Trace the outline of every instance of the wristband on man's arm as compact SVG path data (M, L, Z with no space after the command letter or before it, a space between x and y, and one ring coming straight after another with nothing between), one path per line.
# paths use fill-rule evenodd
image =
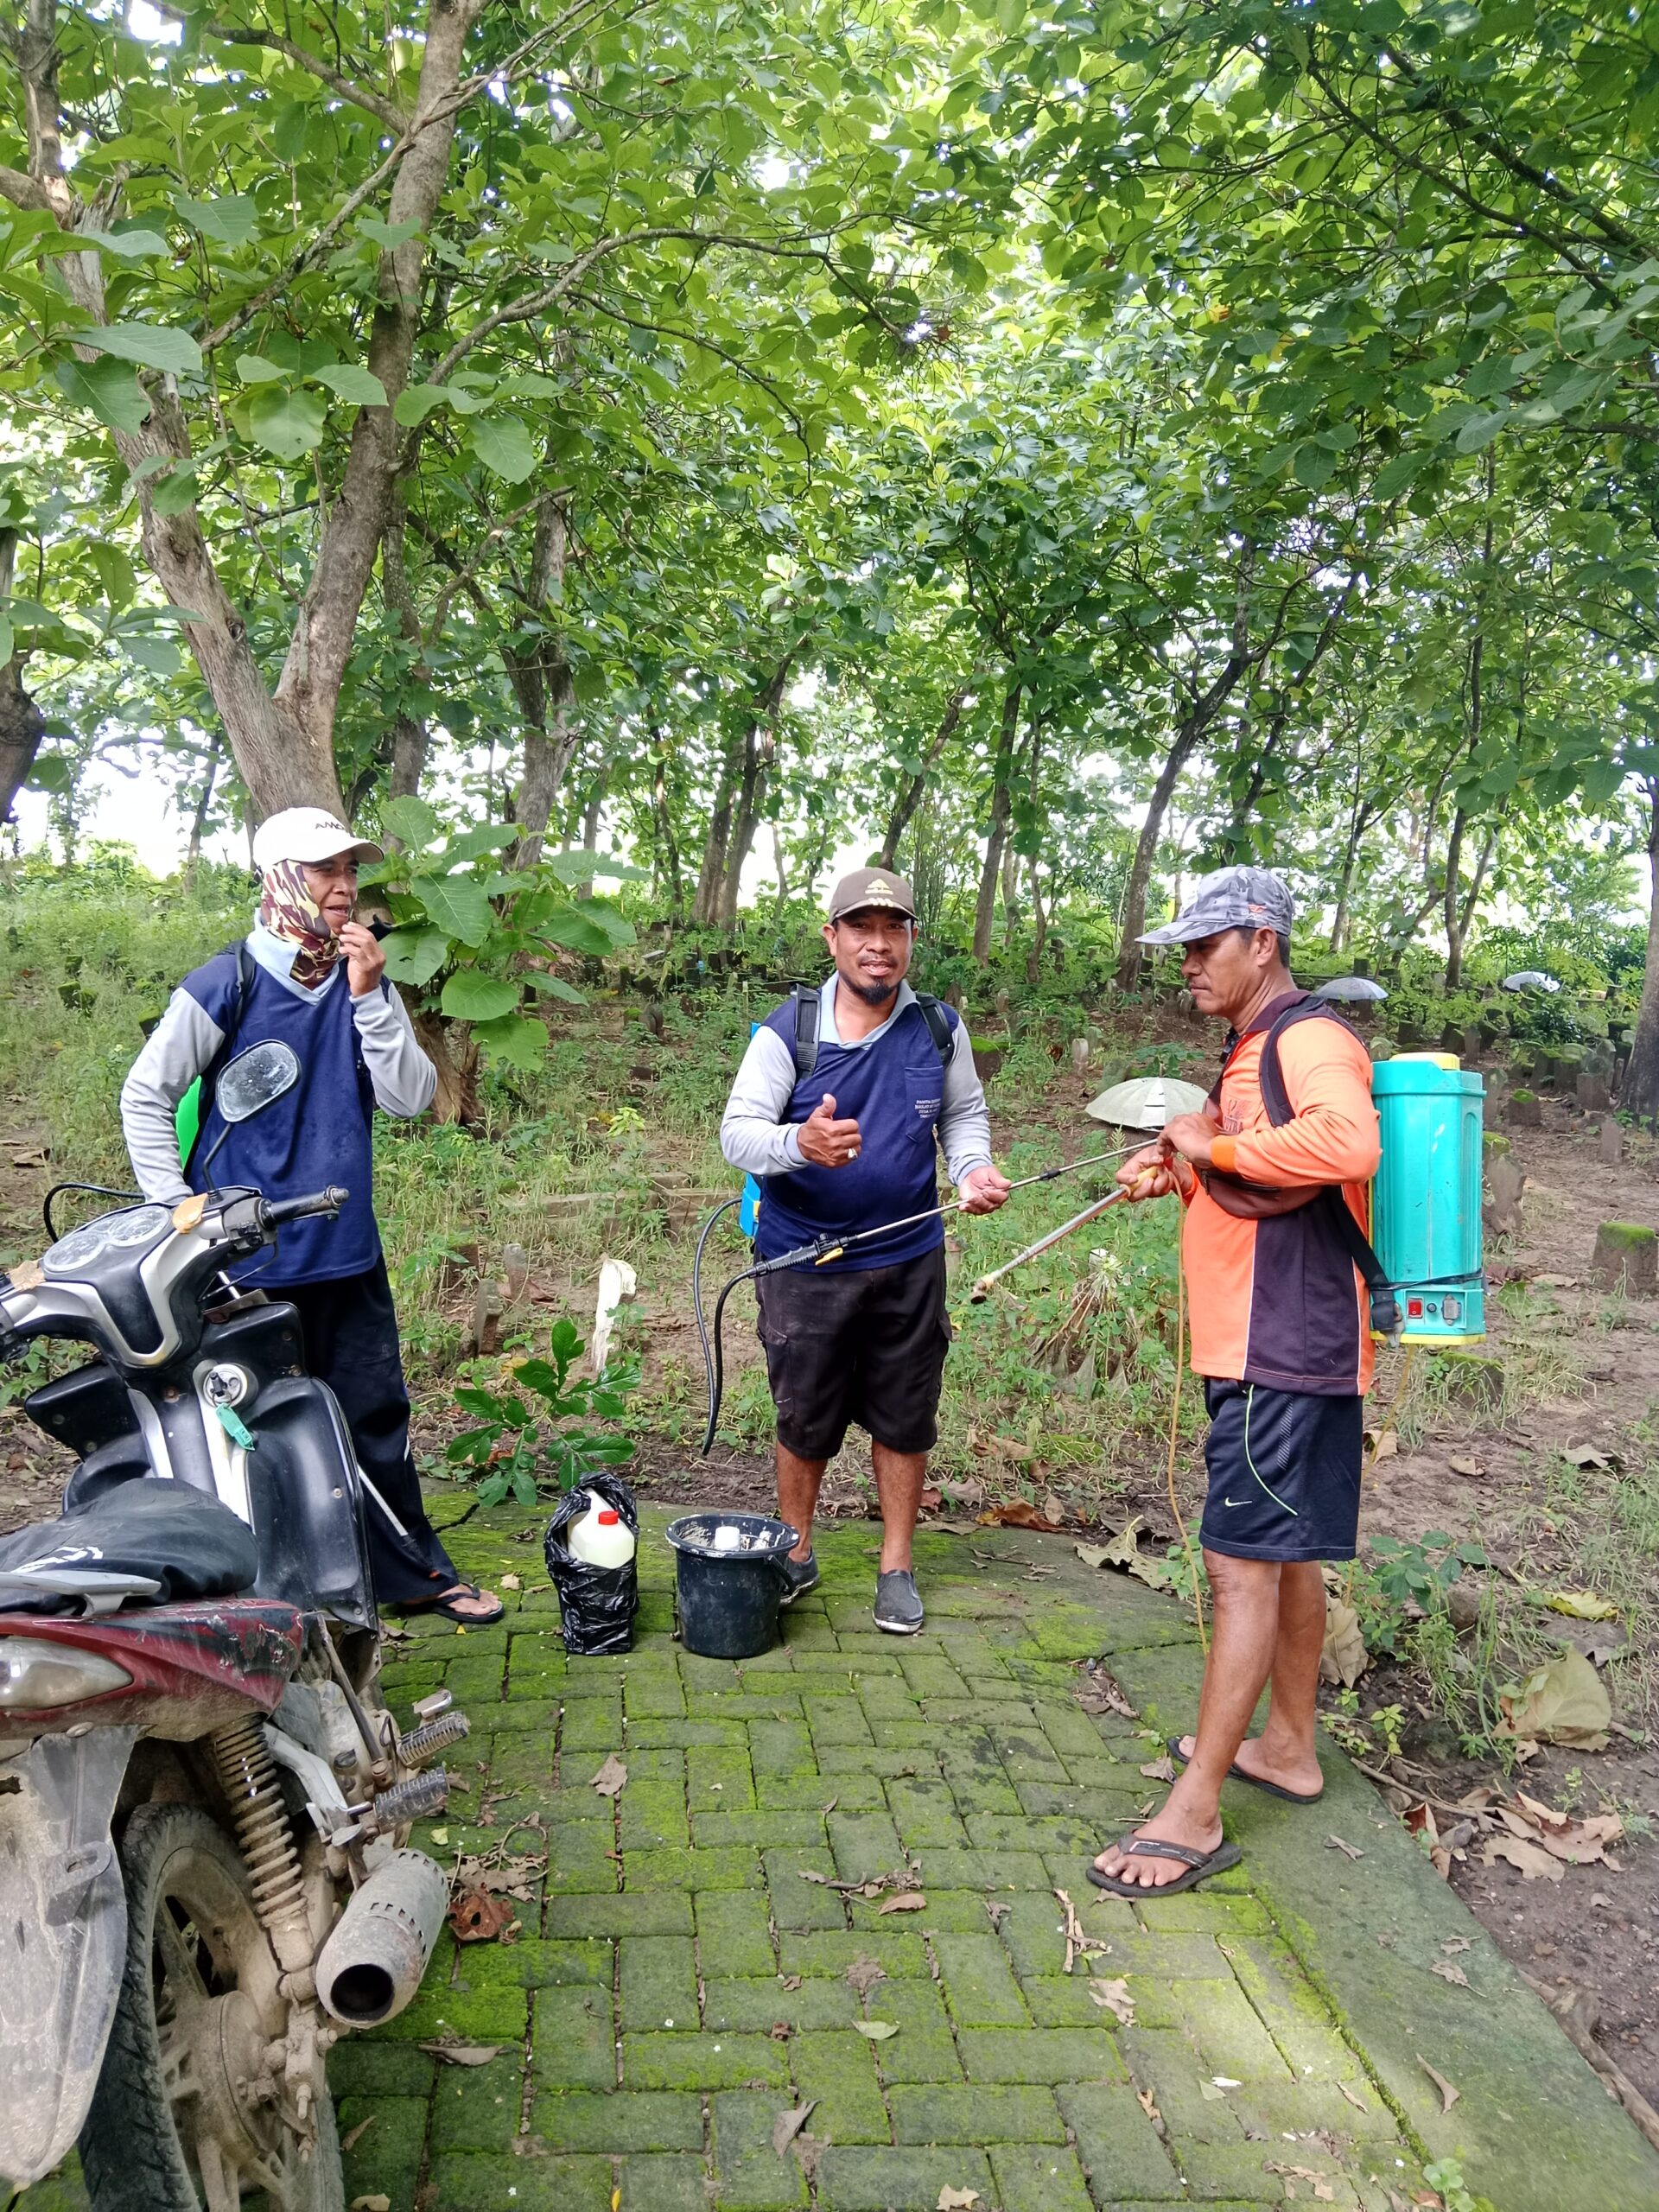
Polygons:
M1236 1173L1236 1136L1225 1134L1217 1134L1211 1141L1211 1147L1209 1166L1224 1173Z

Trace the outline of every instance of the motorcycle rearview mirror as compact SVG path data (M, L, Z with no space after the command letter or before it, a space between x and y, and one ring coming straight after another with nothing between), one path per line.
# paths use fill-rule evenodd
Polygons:
M290 1046L278 1040L269 1040L251 1046L230 1060L220 1073L215 1088L214 1101L225 1126L203 1162L204 1172L229 1135L231 1128L253 1117L292 1089L301 1075L301 1062Z

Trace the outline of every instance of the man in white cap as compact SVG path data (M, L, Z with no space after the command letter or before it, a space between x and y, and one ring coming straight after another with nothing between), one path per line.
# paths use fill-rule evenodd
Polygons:
M305 1219L285 1227L278 1249L260 1265L257 1283L298 1307L309 1370L334 1391L372 1491L364 1516L375 1593L383 1607L434 1610L472 1625L499 1618L501 1601L460 1579L425 1515L408 1439L410 1406L401 1364L397 1319L372 1198L372 1115L376 1107L404 1118L422 1114L433 1098L436 1071L416 1041L402 1000L385 980L385 956L373 931L353 918L359 862L383 855L325 810L301 806L276 812L257 830L253 854L262 880L257 917L249 936L186 977L133 1066L121 1093L122 1124L137 1183L148 1199L170 1203L207 1183L203 1163L211 1151L213 1184L251 1185L276 1199L340 1183L352 1195L336 1220ZM234 1053L274 1039L291 1046L302 1069L296 1086L259 1116L227 1127L213 1096L219 1071ZM195 1137L181 1159L176 1110L200 1079Z

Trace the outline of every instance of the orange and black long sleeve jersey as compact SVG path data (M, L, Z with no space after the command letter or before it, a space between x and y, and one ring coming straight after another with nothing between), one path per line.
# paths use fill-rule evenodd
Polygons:
M1195 1181L1188 1190L1183 1247L1191 1309L1192 1368L1199 1374L1317 1395L1362 1395L1370 1386L1374 1364L1366 1287L1320 1205L1249 1220L1230 1215ZM1212 1166L1277 1190L1337 1185L1362 1229L1369 1229L1367 1185L1380 1157L1377 1116L1371 1099L1370 1060L1363 1043L1341 1021L1325 1018L1295 1022L1277 1040L1281 1073L1294 1119L1273 1128L1261 1093L1260 1061L1266 1032L1291 999L1271 1001L1231 1052L1217 1090L1221 1134L1212 1143Z

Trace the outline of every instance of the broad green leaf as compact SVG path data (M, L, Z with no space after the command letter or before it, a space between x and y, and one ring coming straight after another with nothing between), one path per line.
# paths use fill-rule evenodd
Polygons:
M439 928L417 926L393 929L381 942L386 962L386 974L396 982L418 987L429 982L448 960L450 939L445 931Z
M124 259L143 259L166 253L168 250L166 239L156 232L140 226L126 230L110 232L83 231L78 234L85 244Z
M188 333L171 327L143 323L80 327L72 333L73 342L112 358L176 375L194 376L200 373L204 363L197 342Z
M417 427L436 407L449 405L452 395L445 385L423 384L408 387L398 394L393 408L395 421L405 427Z
M557 909L540 925L538 934L545 940L578 952L601 957L613 950L613 937L597 920L574 905Z
M54 378L72 404L87 407L106 425L130 435L141 430L151 412L151 403L131 368L118 359L100 358L87 364L72 357L60 359L54 365Z
M58 753L37 754L26 780L29 787L57 794L67 793L73 788L74 774L71 762ZM5 658L10 658L9 649Z
M249 428L255 442L281 460L296 461L319 445L323 435L326 415L325 404L313 391L264 384L257 387L248 406Z
M493 1022L514 1011L521 999L521 988L516 982L482 974L474 969L463 969L451 976L444 984L441 1001L442 1013L454 1019L475 1022Z
M385 407L388 404L387 396L382 381L366 368L355 365L345 364L321 368L316 373L316 378L342 400L357 406Z
M182 512L195 501L197 489L197 480L194 468L176 464L157 481L149 500L153 512L159 516L166 517Z
M537 865L562 882L573 887L589 883L597 876L620 880L648 881L649 872L617 861L613 857L582 849L545 854Z
M537 467L537 455L525 425L512 415L481 417L473 423L468 435L472 448L486 468L509 483L517 484L527 479Z
M174 194L174 204L181 218L206 236L232 248L246 244L258 229L258 212L253 200L245 194L234 194L201 201L179 193Z
M403 795L385 801L380 807L380 823L385 831L411 849L423 849L435 841L442 827L436 812L424 801L412 795Z
M538 1020L513 1015L494 1022L475 1026L472 1034L491 1060L500 1060L527 1072L534 1072L542 1064L550 1040L545 1025Z
M362 234L384 249L392 250L420 234L421 226L417 220L407 220L397 225L391 225L376 217L359 215L356 226Z
M449 841L436 857L435 865L448 871L474 860L489 852L503 850L515 842L519 833L514 824L478 823Z
M1457 453L1466 454L1480 452L1500 433L1510 418L1510 410L1506 405L1476 414L1463 423L1454 442Z
M245 353L237 357L234 364L239 380L249 385L282 381L290 372L260 354Z
M112 609L130 606L136 591L136 576L132 562L122 547L107 541L96 541L87 547L88 557L104 588L105 595Z
M432 923L467 946L477 947L487 937L494 917L489 901L480 887L465 876L445 877L425 875L414 879L410 887L410 893L421 900Z
M530 970L523 979L531 988L546 996L569 1005L586 1006L588 1001L584 995L560 977L538 970Z

